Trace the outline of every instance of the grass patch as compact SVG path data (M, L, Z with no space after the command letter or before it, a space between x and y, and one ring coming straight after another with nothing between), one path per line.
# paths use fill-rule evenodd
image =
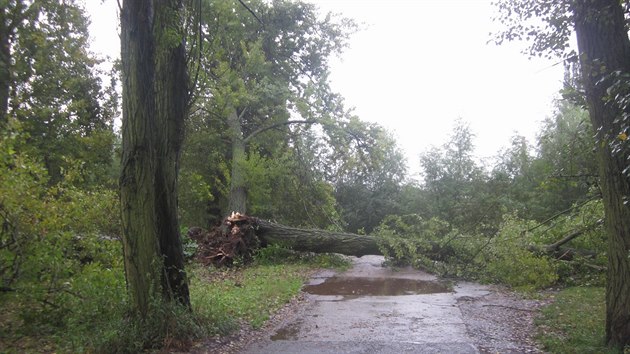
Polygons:
M155 350L160 350L160 352L183 351L187 350L194 341L212 334L214 326L212 319L196 313L191 313L188 308L176 303L158 300L151 304L153 308L146 319L140 319L128 316L124 316L115 323L110 323L109 331L101 333L96 339L94 345L85 352L110 353L130 353L151 352Z
M211 319L216 324L218 333L223 334L235 329L239 321L247 321L255 328L262 326L271 315L298 294L303 284L312 274L314 270L321 268L347 269L351 263L344 257L332 254L308 254L295 252L279 246L270 246L256 252L254 264L249 266L226 269L206 268L195 264L189 269L190 279L191 299L194 312Z
M605 289L600 287L572 287L563 290L557 295L554 302L542 309L542 316L536 321L539 328L538 339L550 353L618 353L606 346L604 342L605 318Z
M213 318L219 332L224 333L234 329L239 320L246 320L255 328L262 326L272 313L288 302L297 294L310 273L310 268L304 265L296 264L286 265L261 265L233 270L220 270L197 267L191 269L191 299L194 312Z

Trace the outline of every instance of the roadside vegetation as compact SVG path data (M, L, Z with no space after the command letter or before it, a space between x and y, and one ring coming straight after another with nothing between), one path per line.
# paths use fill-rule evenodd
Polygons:
M0 301L0 352L40 352L44 351L136 353L149 348L185 349L194 341L216 335L228 335L246 322L254 328L262 326L271 315L298 294L303 283L316 271L324 268L346 270L350 262L342 256L333 254L302 254L276 246L260 249L251 264L238 264L230 268L221 269L205 267L191 259L188 263L193 312L181 307L157 303L161 310L145 321L139 322L129 318L119 242L100 240L107 246L91 250L85 249L85 254L100 253L100 260L113 262L107 267L97 263L82 267L71 277L58 279L62 288L56 291L47 284L28 284L33 298L24 298L19 289L1 294ZM188 248L194 252L193 245Z

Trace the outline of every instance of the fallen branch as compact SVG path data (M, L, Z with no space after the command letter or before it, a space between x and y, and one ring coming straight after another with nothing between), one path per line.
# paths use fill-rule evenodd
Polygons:
M586 232L591 230L596 227L603 224L603 220L599 219L595 224L589 225L583 228L569 233L565 237L558 241L550 245L545 246L547 250L551 252L559 249L563 245L580 236Z
M574 230L558 241L552 244L540 246L535 245L531 245L527 248L533 252L544 254L551 255L560 260L572 260L577 255L589 258L595 258L597 254L596 252L589 250L583 250L572 248L562 246L598 226L604 223L602 220L598 220L597 222L578 230Z
M577 249L573 248L565 247L559 247L555 249L548 249L547 246L539 246L531 245L527 247L529 251L540 254L545 254L553 257L559 260L564 260L571 261L575 256L579 256L587 258L594 258L597 256L597 252L590 250Z
M589 263L585 262L581 264L597 271L603 272L607 271L607 267Z

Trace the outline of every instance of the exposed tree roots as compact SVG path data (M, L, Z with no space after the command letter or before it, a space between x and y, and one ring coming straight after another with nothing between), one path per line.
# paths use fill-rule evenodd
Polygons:
M255 232L255 219L237 213L235 213L224 219L223 224L208 231L196 227L189 229L188 236L192 239L196 241L199 247L195 258L201 263L205 265L224 266L229 266L233 265L235 260L239 259L245 262L251 261L254 251L260 247L260 242Z

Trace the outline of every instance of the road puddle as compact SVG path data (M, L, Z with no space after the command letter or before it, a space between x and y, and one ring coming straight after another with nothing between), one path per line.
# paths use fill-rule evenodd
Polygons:
M453 291L447 284L435 281L424 281L411 279L391 278L340 277L331 277L322 283L314 285L308 285L303 288L303 291L315 295L338 295L348 297L371 296L394 296L424 294L445 293Z
M299 323L295 323L281 328L277 330L275 334L271 335L270 338L272 341L285 340L297 340L300 329Z

